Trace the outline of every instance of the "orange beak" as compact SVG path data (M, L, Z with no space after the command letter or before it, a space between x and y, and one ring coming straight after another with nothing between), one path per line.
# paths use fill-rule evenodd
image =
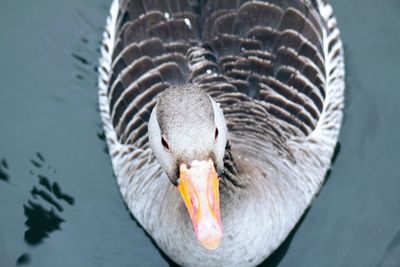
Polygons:
M180 176L178 186L180 192L190 216L194 229L196 235L198 240L203 247L209 250L214 250L218 248L220 244L222 236L222 226L220 216L219 189L219 180L212 161L193 161L189 170L185 164L180 164Z

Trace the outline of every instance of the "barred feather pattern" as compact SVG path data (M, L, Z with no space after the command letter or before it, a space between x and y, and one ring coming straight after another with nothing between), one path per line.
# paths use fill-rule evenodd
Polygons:
M114 0L111 8L103 38L99 71L99 107L113 166L121 192L131 212L164 252L177 262L185 266L252 266L262 261L284 240L320 188L337 140L341 124L344 104L344 61L342 44L331 6L323 1L293 0L270 0L266 1L226 0L204 1L182 0ZM226 159L227 172L232 176L239 172L258 187L245 190L225 190L226 201L221 204L222 214L225 214L223 247L212 253L202 250L197 245L176 189L171 185L152 154L148 144L147 125L150 114L160 95L167 87L185 83L198 84L221 105L228 125L231 148ZM261 204L254 204L253 194ZM237 200L248 197L248 203ZM184 228L190 229L177 235ZM185 255L194 255L189 260ZM232 186L241 185L240 181Z

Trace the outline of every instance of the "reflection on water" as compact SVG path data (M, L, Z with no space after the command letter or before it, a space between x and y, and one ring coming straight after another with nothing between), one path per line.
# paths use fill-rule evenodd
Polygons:
M60 230L60 224L65 221L52 209L49 210L40 205L30 201L28 201L28 205L24 205L24 212L27 219L25 223L28 229L25 233L25 241L30 245L36 245L42 242L43 239L47 237L52 232L56 230Z
M97 135L98 139L102 141L103 145L103 152L108 155L109 154L108 147L106 141L105 133L104 132L102 129L98 131ZM99 129L101 127L102 127L103 126L99 125Z
M52 182L44 173L50 173L54 175L56 172L54 168L50 165L46 164L45 159L38 151L36 157L31 159L30 161L34 169L29 172L39 180L36 186L35 184L30 192L31 196L23 206L24 212L26 219L25 224L27 228L24 235L24 239L27 244L31 246L35 246L38 245L53 232L57 230L61 230L61 224L65 221L61 215L66 204L70 206L74 205L75 199L71 196L63 192L60 186L57 182ZM17 260L17 265L29 264L30 258L29 253L23 253ZM47 170L43 167L47 166ZM36 173L38 171L41 173Z
M9 176L7 170L8 172L9 167L8 163L5 158L2 158L1 162L0 163L0 180L5 181L3 182L8 182L9 180Z
M27 253L25 253L21 255L17 260L17 265L22 266L20 265L25 265L29 264L30 260L30 255Z
M51 182L49 178L42 174L37 174L36 176L39 182L38 186L33 186L31 192L31 197L24 206L24 212L27 219L25 223L28 229L25 233L25 241L30 245L37 245L52 232L56 230L60 230L60 225L64 220L60 215L63 211L63 202L69 205L74 205L74 198L69 195L62 192L58 182ZM42 168L45 164L45 158L37 151L36 158L31 159L32 165L38 170ZM48 164L48 169L54 173L56 171ZM49 209L44 206L46 203L50 205ZM33 176L36 171L32 171Z
M97 84L98 64L96 60L96 63L92 63L92 61L88 59L87 55L94 53L96 53L96 59L97 59L100 52L101 41L97 41L94 45L87 37L81 36L80 38L81 44L76 48L74 52L71 53L72 58L79 64L77 67L78 73L74 75L79 81L83 81L87 79L91 81L93 80L96 81L96 84L92 84L93 90L96 91L97 89ZM83 17L83 15L79 15ZM92 27L94 26L89 26Z
M72 53L73 58L74 58L76 59L84 65L89 65L89 63L87 59L83 58L83 57L78 55L74 53Z

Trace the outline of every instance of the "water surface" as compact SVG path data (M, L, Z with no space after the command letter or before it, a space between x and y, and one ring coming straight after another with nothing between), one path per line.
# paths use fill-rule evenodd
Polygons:
M119 194L106 150L97 107L96 68L99 55L98 49L110 2L105 0L53 0L21 1L3 0L0 11L0 266L94 266L169 266L169 262L164 258L129 214ZM340 148L328 180L307 214L293 233L274 255L262 265L267 267L374 266L400 266L400 175L397 168L400 161L399 139L400 134L399 115L400 90L399 86L400 56L400 4L398 0L375 1L369 0L332 0L342 33L346 55L347 83L345 119L340 139Z

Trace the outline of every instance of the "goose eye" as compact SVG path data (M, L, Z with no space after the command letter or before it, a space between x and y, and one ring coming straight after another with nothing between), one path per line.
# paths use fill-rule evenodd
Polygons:
M217 142L218 135L219 133L218 128L215 128L215 142Z
M164 137L162 137L161 140L161 142L164 148L168 151L169 151L169 146Z

